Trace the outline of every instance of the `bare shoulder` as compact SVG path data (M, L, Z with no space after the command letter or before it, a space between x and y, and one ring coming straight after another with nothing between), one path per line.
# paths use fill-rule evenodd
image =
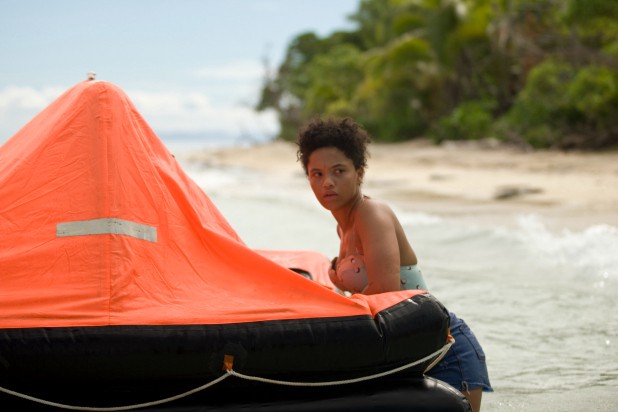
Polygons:
M380 225L391 224L396 220L396 216L390 206L385 202L371 198L366 198L357 212L360 218L358 223L362 225Z
M392 209L389 204L381 200L372 198L366 197L362 204L361 211L368 213L384 213L393 214Z

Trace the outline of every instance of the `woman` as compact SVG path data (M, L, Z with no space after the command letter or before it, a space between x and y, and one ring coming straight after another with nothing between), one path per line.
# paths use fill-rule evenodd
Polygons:
M308 178L314 194L322 206L331 212L337 223L337 231L340 238L340 249L329 273L331 280L339 289L353 293L373 294L406 289L428 289L417 265L418 259L406 236L403 228L391 208L385 203L362 194L361 188L368 157L367 146L371 141L366 131L351 119L335 120L315 119L300 131L298 138L298 157ZM482 391L492 391L487 372L484 354L473 333L463 321L451 313L451 334L455 339L455 343L443 358L427 375L446 382L462 391L471 403L474 411L480 411Z

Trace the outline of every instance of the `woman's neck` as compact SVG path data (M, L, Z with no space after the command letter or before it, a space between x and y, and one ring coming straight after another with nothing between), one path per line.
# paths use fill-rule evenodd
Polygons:
M349 203L346 207L332 213L342 231L345 232L353 225L355 213L358 207L363 201L364 197L361 191L359 190L356 195Z

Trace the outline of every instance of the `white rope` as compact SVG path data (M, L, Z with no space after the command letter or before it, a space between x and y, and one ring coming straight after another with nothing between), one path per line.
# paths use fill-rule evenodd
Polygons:
M154 406L174 401L203 390L225 379L232 375L225 374L208 383L183 393L170 397L155 401L131 405L114 407L98 407L76 406L53 402L27 395L4 388L0 386L0 391L12 395L31 401L54 407L72 410L105 412L122 411Z
M107 412L123 411L147 407L154 406L174 401L196 393L216 384L230 376L234 376L243 379L273 384L292 386L305 386L310 387L331 386L345 384L350 384L374 379L393 374L420 364L438 355L438 358L425 370L428 370L437 363L454 343L454 339L450 339L442 348L423 358L394 369L376 374L347 380L320 382L296 382L276 380L254 376L245 375L235 371L231 368L226 369L227 373L206 384L183 393L174 396L151 402L114 407L98 407L76 406L53 402L31 396L7 389L0 386L0 392L19 397L31 401L54 407L71 410L84 411Z
M306 386L311 387L330 386L355 383L378 378L399 372L422 363L438 355L440 359L452 345L455 340L450 340L442 348L423 358L413 362L391 370L372 375L347 380L320 382L297 382L277 380L242 374L231 369L227 369L227 373L237 377L243 379L273 384L292 386ZM431 367L436 363L433 361Z
M450 347L455 343L455 339L451 336L449 335L447 344L442 348L441 352L431 364L427 366L423 373L425 373L430 370L443 358Z

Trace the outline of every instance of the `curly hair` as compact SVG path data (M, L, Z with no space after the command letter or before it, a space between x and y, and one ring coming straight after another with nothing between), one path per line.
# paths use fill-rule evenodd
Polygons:
M369 156L367 149L367 145L371 143L371 138L365 129L350 118L337 119L331 118L324 120L318 117L313 119L304 127L299 131L297 142L298 147L297 158L302 164L305 174L309 174L307 169L310 156L315 150L326 147L334 147L340 150L353 162L354 166L357 170L362 167L367 167L367 159Z

